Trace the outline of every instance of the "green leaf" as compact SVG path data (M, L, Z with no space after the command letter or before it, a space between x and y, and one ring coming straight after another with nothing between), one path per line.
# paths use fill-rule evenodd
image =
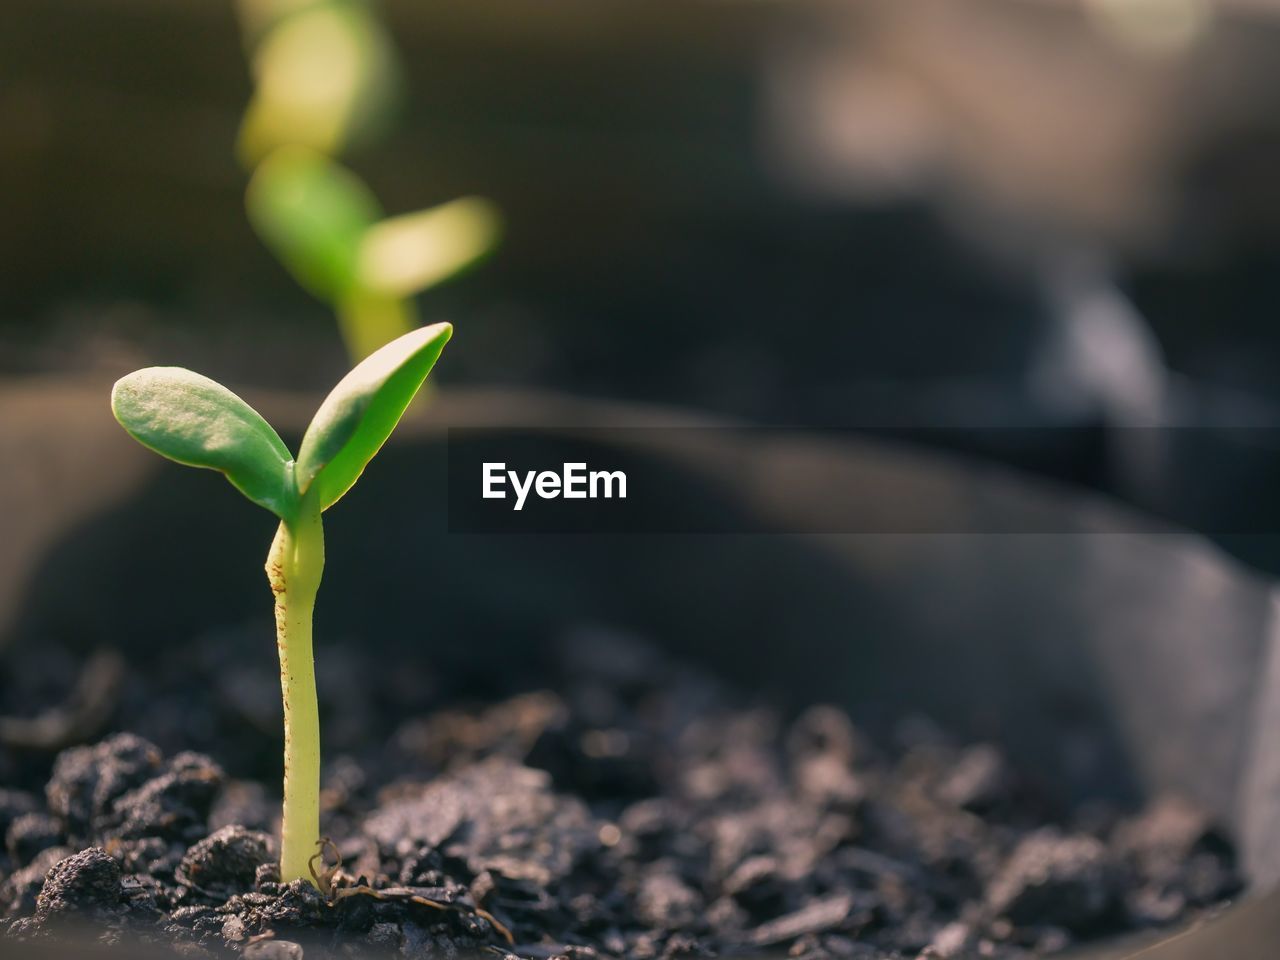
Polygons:
M288 449L272 427L242 399L217 382L186 369L175 367L153 367L135 371L115 383L110 401L114 415L128 433L146 447L178 463L221 471L247 498L282 518L292 514L297 498L292 478L292 458Z
M300 147L288 147L275 151L259 166L248 187L246 202L248 215L259 236L306 290L330 304L347 295L358 282L361 240L368 228L378 221L382 213L374 196L357 176L315 151Z
M371 227L361 239L357 269L361 287L385 296L409 297L437 284L468 267L493 249L500 233L500 219L497 209L491 202L479 197L463 197L427 210L390 217Z
M355 482L394 429L452 334L452 325L441 323L411 331L377 350L348 373L322 403L303 437L296 468L297 489L308 496L313 485L323 511L337 501Z
M252 169L275 149L287 146L305 146L331 157L372 141L387 131L404 85L392 39L367 0L265 0L239 0L240 12L250 52L254 89L239 132L237 153L245 168Z

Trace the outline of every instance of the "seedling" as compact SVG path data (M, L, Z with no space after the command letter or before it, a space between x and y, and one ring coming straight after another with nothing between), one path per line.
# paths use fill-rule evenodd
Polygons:
M374 195L356 174L319 152L299 145L278 148L256 168L245 197L249 218L259 236L303 288L335 310L344 342L353 362L418 325L413 297L472 265L491 250L499 232L499 218L493 203L478 197L463 197L423 211L386 217Z
M413 297L471 266L494 248L499 232L499 217L492 202L468 196L425 210L385 218L372 191L356 173L336 161L348 151L374 141L387 130L402 96L402 71L392 39L369 0L237 0L256 85L240 131L238 151L242 164L253 173L246 197L248 216L259 236L304 289L328 305L337 316L340 333L353 363L419 324Z
M412 331L383 346L349 372L321 404L303 436L296 459L273 428L247 403L219 383L181 367L151 367L131 373L114 384L111 403L114 415L128 433L146 447L178 463L221 471L242 494L281 520L265 565L274 600L284 711L284 793L281 834L281 877L286 883L299 878L313 880L309 865L320 841L319 818L320 737L312 645L313 608L325 561L321 515L349 490L394 429L452 334L450 324L437 324Z

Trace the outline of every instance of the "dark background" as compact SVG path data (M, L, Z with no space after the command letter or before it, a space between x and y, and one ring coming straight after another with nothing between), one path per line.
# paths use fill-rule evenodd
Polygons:
M1210 532L1245 532L1225 542L1249 560L1280 570L1280 558L1269 538L1277 453L1265 430L1134 445L1129 426L1253 427L1274 425L1280 371L1280 183L1280 21L1258 4L1164 0L1144 25L1116 26L1106 2L1003 0L833 3L389 2L381 6L404 61L406 96L388 137L347 159L393 212L473 192L494 198L507 224L501 249L483 265L420 298L423 320L451 319L458 332L438 379L460 386L513 385L677 405L773 424L892 427L933 445L937 427L1019 427L1008 433L946 433L946 446L1108 491L1146 510ZM345 362L329 310L300 291L249 230L233 143L251 83L232 5L151 0L11 0L0 13L0 367L5 374L112 377L141 362L186 363L232 384L319 388L331 383Z

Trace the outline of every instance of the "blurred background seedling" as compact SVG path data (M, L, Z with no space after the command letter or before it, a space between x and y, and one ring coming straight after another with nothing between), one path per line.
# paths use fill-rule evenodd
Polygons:
M389 129L404 94L400 68L393 43L368 0L241 0L238 9L255 87L240 128L237 150L240 161L252 174L245 204L255 231L305 290L333 308L346 349L353 363L419 325L414 297L469 267L495 248L501 225L496 206L481 197L466 197L424 210L387 218L369 186L336 158L377 139Z

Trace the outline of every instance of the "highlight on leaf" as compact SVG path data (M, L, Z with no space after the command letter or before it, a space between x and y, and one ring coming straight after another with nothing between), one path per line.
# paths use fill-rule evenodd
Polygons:
M500 227L499 213L493 203L481 197L463 197L426 210L390 217L371 227L361 240L357 266L359 282L364 289L386 296L410 297L456 274L489 253L496 244Z
M326 397L312 420L301 443L296 470L296 479L300 492L317 497L324 511L347 492L392 432L435 363L452 334L452 326L446 322L411 331L379 349L355 367Z
M246 402L219 383L180 367L150 367L130 374L115 383L111 400L113 414L129 434L155 452L183 464L220 471L250 500L282 518L291 515L297 501L292 475L292 456L274 429Z

